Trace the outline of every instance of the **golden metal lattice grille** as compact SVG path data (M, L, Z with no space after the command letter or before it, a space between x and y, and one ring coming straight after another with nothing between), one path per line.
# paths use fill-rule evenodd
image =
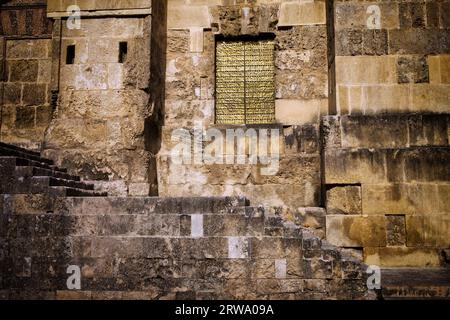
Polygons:
M269 124L274 122L275 118L274 56L274 40L260 40L258 41L221 41L217 43L216 58L216 122L219 124Z

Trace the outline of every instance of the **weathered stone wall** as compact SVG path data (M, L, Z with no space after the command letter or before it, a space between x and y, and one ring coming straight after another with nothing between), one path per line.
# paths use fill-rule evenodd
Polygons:
M52 48L51 47L52 25L50 20L46 18L46 6L45 1L7 1L1 5L0 18L0 103L1 107L0 134L0 141L21 145L31 148L39 149L51 117L51 104L50 81Z
M450 119L448 115L402 115L362 116L331 116L325 119L324 126L325 142L325 180L327 188L327 240L340 247L364 248L365 263L391 267L437 267L443 263L442 251L450 246L450 204L448 200L450 192L450 169L448 164L450 156L448 123Z
M162 149L159 154L159 190L161 196L172 195L246 195L254 204L283 205L294 207L317 206L320 200L320 189L319 122L320 116L328 112L328 73L326 11L324 1L299 2L295 1L169 1L165 118L162 143ZM216 128L225 133L227 126L215 127L215 42L217 36L234 39L244 36L259 36L268 34L275 37L275 76L276 98L275 115L277 124L270 128L280 129L281 160L279 173L272 177L261 177L258 167L247 165L217 165L211 166L175 165L169 152L175 144L171 141L171 132L182 127L192 131L195 122L202 122L205 128Z
M337 107L339 114L364 114L426 112L446 113L450 110L449 56L450 50L450 2L445 0L427 1L413 0L409 1L335 1L336 55Z
M152 153L145 148L145 121L153 115L150 92L151 22L150 10L152 1L145 1L145 8L131 12L124 9L135 8L131 3L115 3L113 8L125 10L124 16L117 17L97 16L95 11L84 12L93 8L81 6L81 29L69 29L66 18L62 20L58 107L45 139L45 154L55 160L59 164L67 167L87 180L97 181L97 187L117 195L148 195L156 191L154 164ZM72 65L66 63L67 49L69 45L75 45L75 58ZM64 4L52 4L49 8L49 16L58 16L60 10L64 11ZM119 44L125 42L127 46L123 62L119 62ZM104 0L97 3L89 2L89 6L95 4L94 9L106 9Z

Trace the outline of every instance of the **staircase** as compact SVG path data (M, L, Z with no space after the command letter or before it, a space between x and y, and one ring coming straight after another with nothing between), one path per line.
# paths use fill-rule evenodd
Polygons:
M0 185L0 194L35 194L48 193L56 196L81 197L89 197L108 196L104 193L99 193L94 191L94 185L80 181L79 177L73 176L67 173L67 169L63 169L55 166L52 160L42 158L39 153L31 151L14 146L0 143L0 178L2 182Z
M373 299L375 295L367 290L365 268L361 257L348 251L331 246L310 230L285 221L275 211L260 207L251 207L246 199L229 197L181 198L159 198L155 197L127 198L106 197L93 191L93 187L68 174L66 170L58 168L50 160L42 159L39 154L7 145L0 144L0 299L259 299ZM78 269L80 273L80 289L68 286L68 280Z

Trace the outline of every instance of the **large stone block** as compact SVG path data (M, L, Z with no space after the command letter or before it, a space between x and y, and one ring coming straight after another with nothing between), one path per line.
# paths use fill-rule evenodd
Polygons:
M409 146L448 146L448 121L449 117L441 115L420 115L416 116L410 116L408 120L409 140Z
M412 86L411 95L411 110L418 111L426 111L438 113L448 113L450 110L450 85L438 85L420 84Z
M33 107L17 107L16 110L15 125L17 129L34 129L35 123L35 108Z
M325 178L327 184L359 184L363 182L386 181L385 168L386 156L385 152L379 150L363 149L356 150L348 149L340 149L336 150L330 150L325 152Z
M327 212L330 214L344 214L357 215L362 213L362 205L361 186L348 186L346 187L335 187L327 191Z
M169 6L168 18L168 29L189 29L193 27L207 28L211 27L210 15L207 6L177 5Z
M278 122L287 125L298 125L316 123L318 122L321 114L325 112L328 108L328 100L326 99L301 100L289 99L277 99L275 103L275 116Z
M7 64L9 68L9 82L37 82L39 64L37 60L8 60Z
M387 247L385 248L364 248L364 259L367 265L376 265L382 267L429 267L440 267L440 255L437 249L422 249L402 247Z
M387 246L401 246L406 245L406 221L404 215L386 215L387 223Z
M332 215L327 215L327 226L326 230L327 234L327 241L332 244L337 246L344 247L383 247L387 245L386 236L386 218L383 216L354 216Z
M444 39L449 36L446 30L409 29L401 29L397 30L389 30L389 54L431 54L448 53L448 40Z
M362 190L363 202L363 214L373 215L382 214L395 214L400 215L404 214L408 215L413 214L436 214L440 212L447 212L440 208L439 209L438 186L434 184L401 184L379 185L363 184Z
M372 56L344 57L337 56L336 59L336 80L338 84L347 84L351 85L358 84L378 84L389 83L393 84L397 82L396 75L396 57L390 56L384 56L380 57Z
M6 59L44 59L48 57L48 49L51 39L34 39L32 40L8 40L6 43Z
M368 10L370 5L371 6L375 5L372 2L363 3L359 2L354 2L340 1L335 3L335 25L336 29L355 28L362 29L367 28L368 24L372 19L373 11ZM380 27L384 29L397 29L399 26L399 16L397 3L393 2L379 2L375 4L380 9Z
M342 143L342 148L402 148L408 146L408 118L403 116L386 116L381 115L377 116L341 116L340 120ZM395 140L391 138L395 136Z
M315 1L313 2L284 2L281 4L279 22L279 26L309 25L324 24L326 23L326 11L325 2L321 1Z
M397 67L398 83L429 83L429 70L426 57L424 56L402 56L398 58Z
M23 93L23 100L22 98L23 105L28 106L37 106L45 104L47 101L47 85L43 84L24 84Z
M21 105L22 88L22 84L20 83L5 83L3 86L3 103L6 105Z
M411 216L406 216L407 247L448 247L450 244L450 213L445 214L428 216L421 215Z

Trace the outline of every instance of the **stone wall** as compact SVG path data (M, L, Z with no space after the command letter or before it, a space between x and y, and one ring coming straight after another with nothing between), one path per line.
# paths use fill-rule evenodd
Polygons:
M324 126L325 142L325 178L327 190L327 240L338 246L352 248L363 248L366 263L389 267L437 267L443 263L443 250L450 246L450 204L448 200L450 192L450 170L448 165L450 156L448 123L450 119L448 115L402 115L362 116L331 116L325 119Z
M322 114L328 114L328 70L326 13L324 1L301 2L297 1L218 1L169 1L165 118L163 131L162 148L159 154L159 190L161 196L174 195L246 195L254 204L283 205L295 207L318 206L320 197L319 119ZM240 39L244 36L255 37L271 34L275 40L275 77L276 99L275 108L276 124L270 128L280 129L281 160L278 174L269 178L260 177L259 168L248 165L217 165L211 166L175 165L170 153L174 145L170 135L177 129L184 128L192 132L196 122L202 123L205 128L215 128L223 132L228 128L250 129L248 127L215 127L215 42L218 36L224 39Z
M7 1L1 6L0 17L0 101L1 108L0 137L1 142L13 143L31 148L39 149L44 137L44 133L50 121L52 112L51 103L50 81L52 48L51 44L52 26L51 21L46 18L46 8L45 1L27 1L25 2Z
M64 16L64 3L53 1L49 7L49 15L57 18L62 15L59 86L59 97L57 111L45 138L45 154L53 159L59 164L70 168L73 173L81 175L84 179L96 181L97 187L116 195L148 195L156 192L154 162L152 154L146 147L145 123L153 114L150 84L151 38L151 1L141 1L140 10L128 11L135 5L124 1L123 6L117 2L113 7L124 11L120 16L113 18L103 11L83 11L97 9L107 9L105 1L89 2L89 7L80 6L81 12L81 29L70 29ZM75 56L72 64L67 62L68 46L75 46ZM125 43L126 48L120 54L120 49ZM123 61L118 60L121 54Z
M426 1L412 0L409 1L335 1L337 107L339 114L371 114L388 113L431 112L444 113L450 110L449 87L450 19L450 1Z

